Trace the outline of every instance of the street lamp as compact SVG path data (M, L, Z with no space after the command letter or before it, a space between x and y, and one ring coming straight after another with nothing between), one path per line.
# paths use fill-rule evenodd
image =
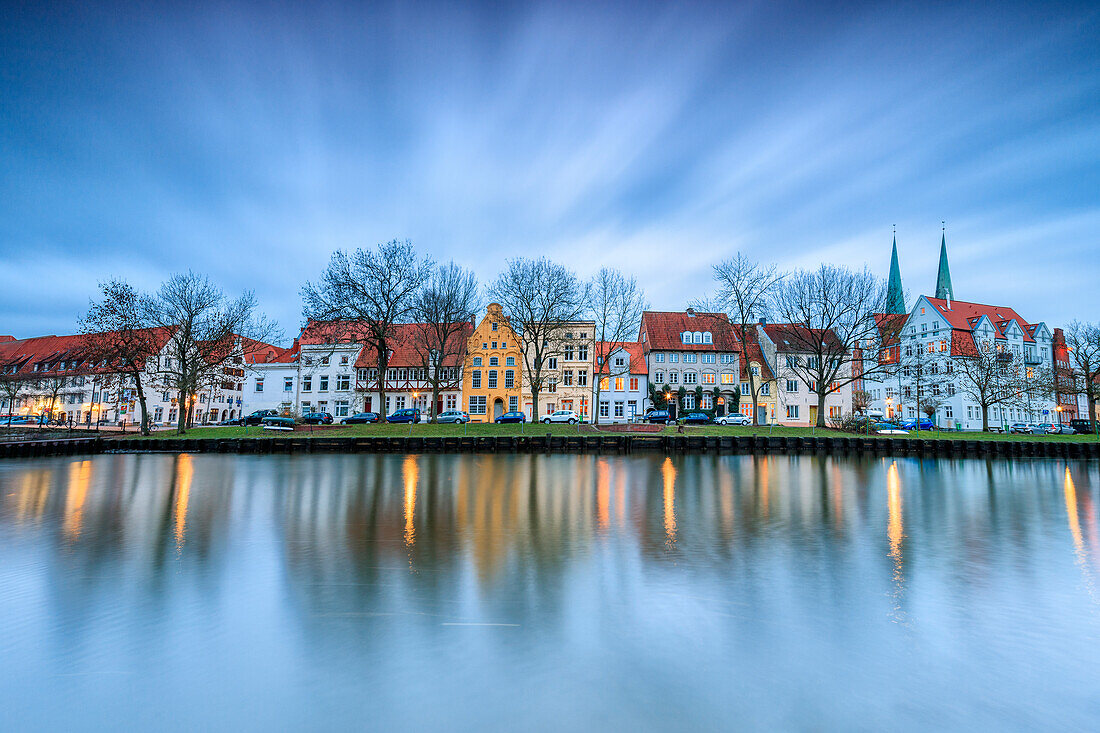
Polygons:
M1061 415L1063 410L1063 406L1058 404L1055 408L1058 417L1058 421L1059 429L1062 425L1062 419Z
M665 393L666 403L666 409L669 413L669 418L673 417L671 407L670 409L671 399L671 391L667 389Z
M418 417L419 413L418 396L418 391L413 389L412 394L414 405L414 416ZM409 435L411 438L412 427L414 420L410 418L409 425Z

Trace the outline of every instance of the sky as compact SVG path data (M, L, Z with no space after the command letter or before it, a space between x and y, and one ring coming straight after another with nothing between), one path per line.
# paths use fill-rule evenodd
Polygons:
M893 226L908 299L933 292L942 224L945 220L956 299L1010 305L1030 321L1100 320L1100 11L1095 4L625 3L158 3L18 4L0 4L0 333L23 337L74 332L100 280L120 276L147 290L188 268L208 275L231 295L252 288L262 308L292 338L301 324L300 286L320 273L332 252L405 237L438 261L455 260L490 282L508 257L547 255L586 277L605 265L636 275L654 309L679 310L712 288L711 265L738 252L786 269L831 263L888 273Z

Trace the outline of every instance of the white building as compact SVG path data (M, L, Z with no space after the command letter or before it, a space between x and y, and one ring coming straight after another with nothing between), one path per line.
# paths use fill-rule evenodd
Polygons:
M756 327L761 352L775 378L775 405L776 419L779 424L791 426L812 426L817 424L819 405L816 383L809 379L807 373L819 368L812 362L820 356L806 351L805 344L813 340L799 334L799 330L806 331L803 327L790 324L765 324ZM837 384L825 396L826 419L835 419L851 412L852 406L851 362L839 366ZM832 335L833 331L814 331L814 333ZM838 342L835 349L843 348Z
M625 423L643 415L646 408L648 395L648 373L642 344L638 342L605 342L598 351L608 354L602 364L598 358L594 368L599 384L599 395L593 387L591 399L596 408L600 423Z

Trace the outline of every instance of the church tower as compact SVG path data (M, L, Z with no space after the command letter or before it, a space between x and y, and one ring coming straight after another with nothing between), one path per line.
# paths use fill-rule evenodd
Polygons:
M903 290L902 286L896 241L896 229L894 235L886 303L886 314L903 314L907 313L905 306Z
M951 300L955 299L952 286L947 253L944 228L944 232L941 238L941 246L935 296L938 299Z

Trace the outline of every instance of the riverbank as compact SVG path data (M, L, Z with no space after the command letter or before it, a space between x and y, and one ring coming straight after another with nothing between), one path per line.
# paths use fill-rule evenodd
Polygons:
M954 439L897 436L859 436L835 432L813 435L807 430L795 435L748 434L727 429L723 435L704 432L620 433L555 429L540 426L540 434L506 433L462 435L459 428L451 435L423 434L415 428L410 436L406 425L404 434L335 435L331 431L317 431L311 436L301 433L265 434L231 437L164 436L30 441L0 444L0 458L109 453L173 452L177 453L305 454L316 453L391 453L410 454L433 453L592 453L615 454L653 453L674 454L800 454L947 457L1035 457L1100 458L1100 443L1095 440L1071 440L1074 436L1000 436L996 439L968 439L965 433Z

